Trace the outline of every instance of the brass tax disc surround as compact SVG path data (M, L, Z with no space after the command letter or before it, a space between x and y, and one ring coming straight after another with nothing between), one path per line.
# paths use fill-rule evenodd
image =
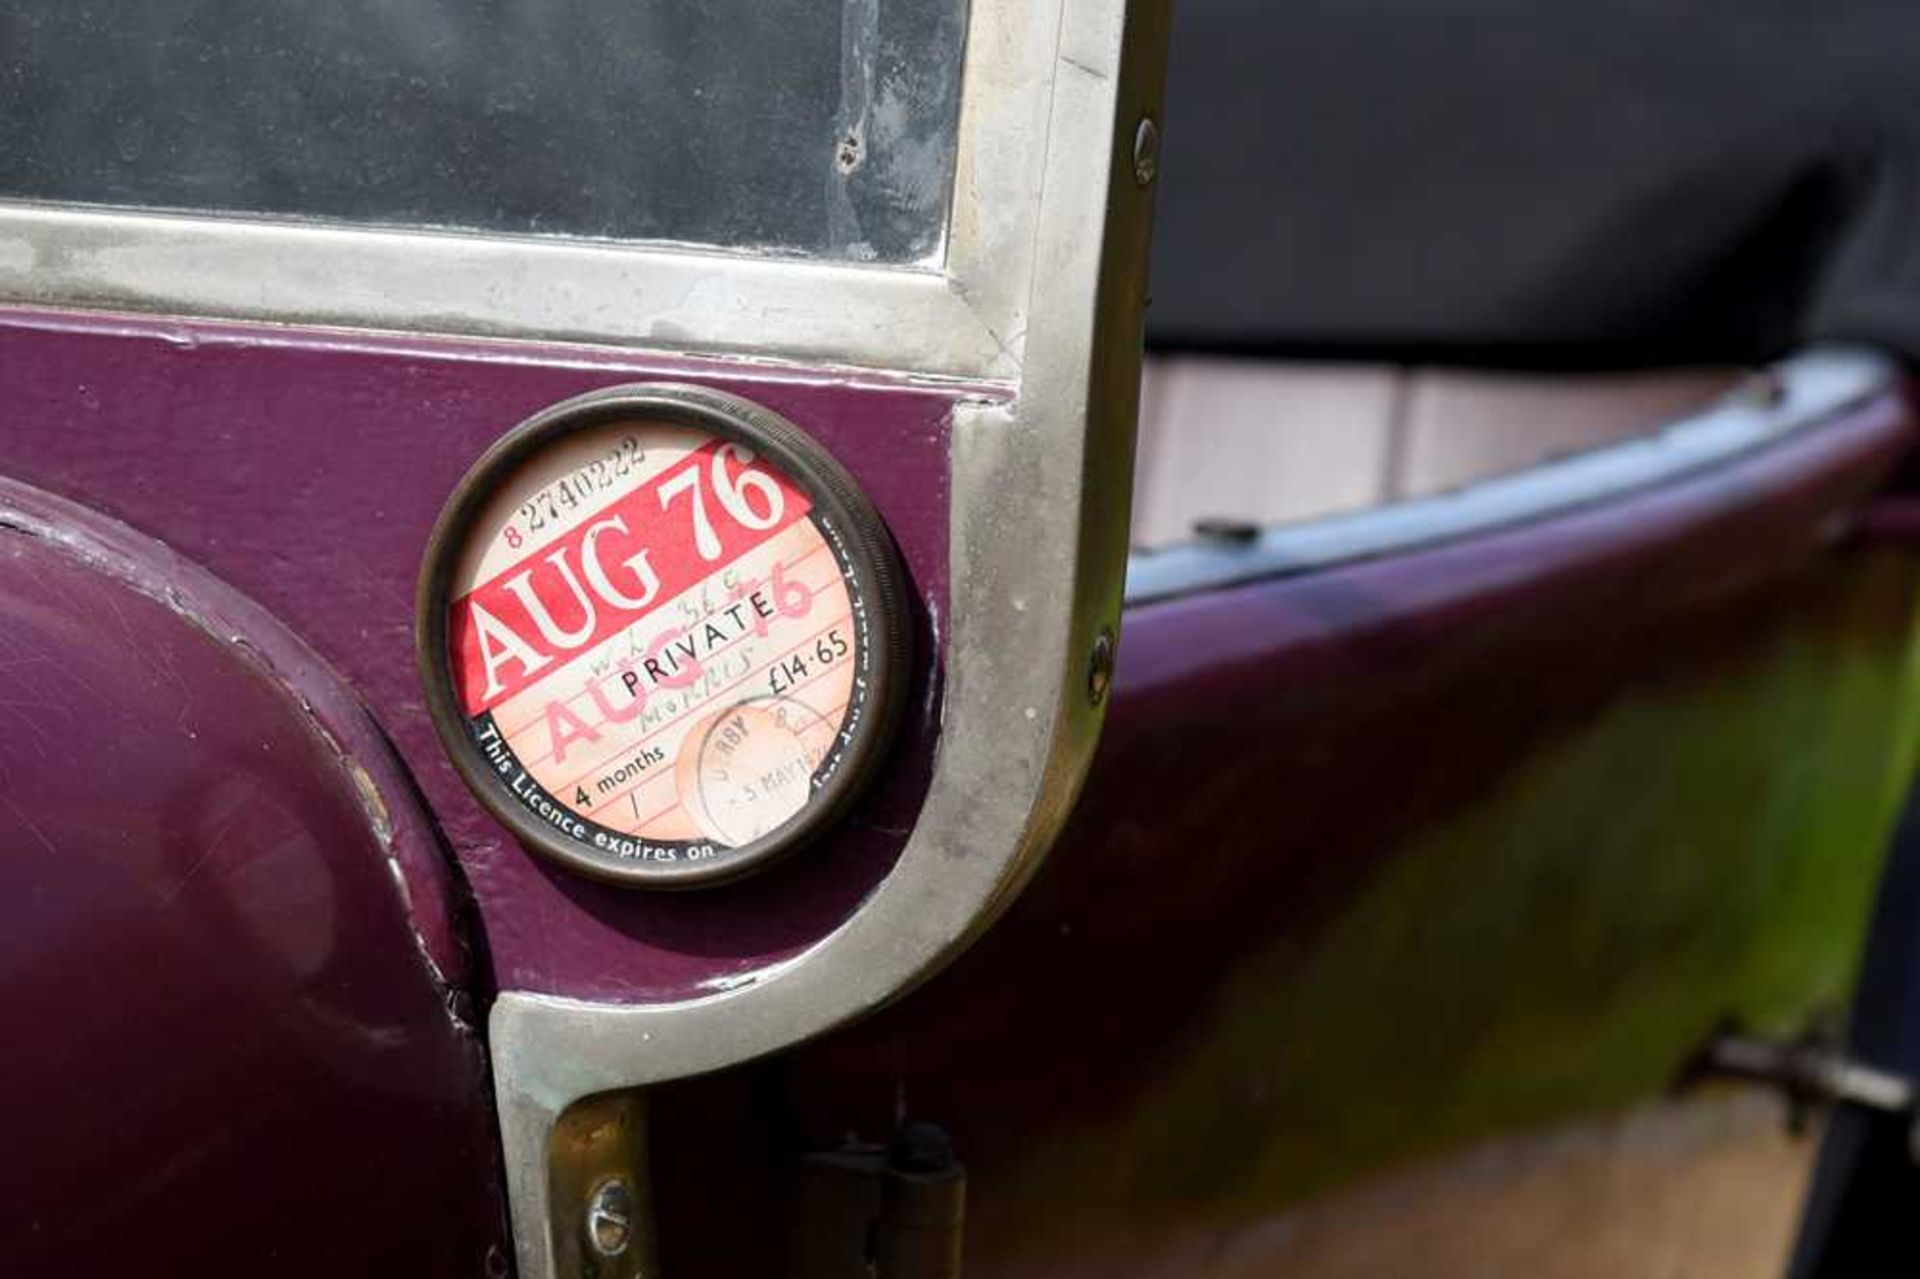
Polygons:
M637 384L593 392L547 408L511 430L471 467L442 512L426 552L417 598L416 649L429 712L446 750L477 797L533 851L595 878L641 887L682 888L729 880L805 843L838 817L880 766L911 676L904 577L883 522L836 461L788 420L735 395L679 384Z

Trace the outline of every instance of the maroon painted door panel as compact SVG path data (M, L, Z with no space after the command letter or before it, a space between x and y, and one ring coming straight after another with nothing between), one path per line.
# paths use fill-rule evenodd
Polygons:
M954 967L890 1010L775 1061L669 1087L660 1102L655 1157L681 1174L662 1186L665 1256L699 1274L754 1275L776 1262L766 1239L729 1235L695 1188L727 1176L778 1212L794 1151L888 1134L903 1115L948 1127L969 1170L968 1274L988 1278L1061 1275L1656 1274L1662 1257L1732 1269L1785 1251L1812 1145L1794 1146L1778 1110L1755 1095L1668 1100L1666 1090L1725 1016L1788 1032L1844 998L1885 838L1909 770L1920 689L1912 659L1920 579L1909 556L1842 538L1911 441L1911 416L1886 393L1792 439L1693 477L1559 517L1446 545L1151 604L1128 612L1110 717L1092 776L1059 847L1006 917Z
M925 787L938 720L938 664L946 571L947 416L960 388L887 378L514 343L440 341L114 317L17 312L0 315L0 387L7 399L7 427L0 435L0 470L127 521L219 574L278 616L346 677L399 748L441 822L484 917L498 987L628 1003L696 996L803 949L840 924L895 861ZM888 523L911 581L922 662L887 781L863 801L823 853L700 894L650 894L610 887L557 870L526 853L479 805L449 766L424 710L413 658L413 592L422 554L438 511L464 471L492 441L534 410L598 387L650 379L699 382L747 396L786 416L843 460Z
M502 1275L508 1247L484 1054L450 909L455 896L430 829L398 769L352 699L303 647L243 599L139 535L27 489L0 485L0 1026L6 1153L0 1164L0 1271L10 1275Z

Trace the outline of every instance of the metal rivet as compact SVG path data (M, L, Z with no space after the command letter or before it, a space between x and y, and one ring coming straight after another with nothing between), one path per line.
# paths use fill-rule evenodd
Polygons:
M1142 117L1136 129L1133 151L1133 166L1137 184L1142 187L1150 186L1157 175L1159 140L1157 127L1151 117Z
M1104 627L1095 638L1089 663L1088 682L1088 694L1093 705L1099 705L1104 699L1110 687L1114 664L1115 648L1114 635L1111 627Z
M623 1178L611 1177L601 1182L590 1192L586 1222L587 1238L594 1250L604 1257L616 1257L625 1252L633 1237L633 1198L631 1189Z
M1776 373L1770 370L1763 370L1748 375L1737 389L1736 397L1755 408L1764 409L1774 409L1780 407L1787 399L1787 390L1784 380Z
M951 1138L944 1130L930 1123L915 1121L903 1125L894 1135L888 1146L887 1163L894 1170L911 1174L930 1175L943 1172L953 1167L954 1161Z
M1195 535L1202 540L1239 545L1250 544L1259 540L1262 530L1258 522L1227 517L1207 517L1193 521L1192 528Z

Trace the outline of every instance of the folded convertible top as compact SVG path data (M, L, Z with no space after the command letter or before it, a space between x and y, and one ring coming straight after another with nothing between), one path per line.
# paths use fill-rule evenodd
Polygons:
M1716 6L1672 0L1540 4L1539 0L1178 0L1149 328L1156 345L1554 365L1754 360L1821 338L1862 339L1920 357L1920 7L1907 0L1754 1Z

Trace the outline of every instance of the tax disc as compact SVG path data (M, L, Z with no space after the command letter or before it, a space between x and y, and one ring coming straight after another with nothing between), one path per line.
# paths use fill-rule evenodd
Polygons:
M446 750L477 797L533 851L599 879L639 886L684 887L731 879L809 841L840 816L881 765L909 680L909 629L901 569L883 522L839 463L796 426L758 404L706 388L648 383L601 390L548 408L516 427L474 464L444 509L426 552L417 601L417 655L429 710Z

